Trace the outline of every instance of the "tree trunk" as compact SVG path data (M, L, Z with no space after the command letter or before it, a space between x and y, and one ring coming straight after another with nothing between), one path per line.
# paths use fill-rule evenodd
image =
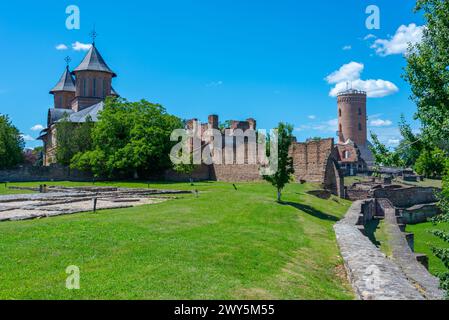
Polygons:
M280 202L281 202L281 190L278 190L277 193L277 201Z

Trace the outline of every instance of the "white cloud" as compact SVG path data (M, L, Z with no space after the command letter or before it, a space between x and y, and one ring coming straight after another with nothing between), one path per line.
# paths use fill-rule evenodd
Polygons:
M72 49L76 51L88 51L91 47L92 46L91 44L87 44L81 43L78 41L74 42L76 43L72 43Z
M308 119L313 120L317 119L316 118L316 116L314 115L310 115L309 114Z
M394 147L399 145L400 141L399 139L389 139L387 143L388 146Z
M55 46L56 50L61 50L59 51L65 50L69 49L68 48L65 44L60 44L56 46L56 48Z
M381 56L385 56L397 54L405 54L410 44L415 44L421 42L425 26L418 26L413 23L407 26L402 24L397 30L394 36L393 36L388 39L379 39L375 40L371 48L375 50L377 54Z
M367 40L375 38L376 38L378 37L372 34L370 34L366 35L363 39L363 40Z
M375 119L371 120L370 119L369 125L375 127L387 127L392 125L393 124L391 120Z
M376 80L363 80L359 79L351 82L351 86L353 89L367 92L367 96L371 98L379 98L387 96L395 93L399 91L398 87L392 82L380 79ZM345 91L347 88L347 82L341 82L336 84L334 88L330 92L330 96L335 97L341 92Z
M371 79L369 80L361 80L360 78L364 68L364 64L355 62L350 62L350 63L343 65L339 70L335 71L325 78L329 84L335 84L334 88L332 88L329 94L330 96L335 97L341 92L347 90L348 86L348 82L351 82L351 86L353 89L367 92L367 96L371 98L378 98L387 96L395 93L399 91L398 87L392 82L380 79L376 80Z
M217 87L223 85L223 81L213 81L215 82L211 82L205 85L208 87Z
M26 135L22 134L21 137L22 137L24 141L28 142L33 141L35 141L35 139L31 136L30 135Z
M352 49L352 46L351 45L347 45L343 47L342 50L347 51L348 51Z
M353 81L360 78L360 76L364 68L364 65L360 63L354 62L350 62L350 63L343 65L339 70L335 71L326 77L326 81L330 84L334 84L336 83L349 81Z
M43 125L39 124L37 124L30 129L33 131L41 131L45 129Z
M337 131L338 125L338 119L332 119L327 121L313 124L302 125L296 128L295 127L295 131L301 132L306 130L315 131L325 132L327 133L331 132L333 133Z

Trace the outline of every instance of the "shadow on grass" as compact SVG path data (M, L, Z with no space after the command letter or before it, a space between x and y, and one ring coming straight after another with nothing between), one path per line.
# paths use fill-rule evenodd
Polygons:
M381 242L378 241L376 237L376 231L377 231L379 227L380 221L379 219L374 219L370 221L365 225L365 231L366 235L370 240L372 243L378 247L382 246L381 245Z
M290 202L284 202L281 204L291 206L312 216L318 218L322 220L324 220L336 222L340 220L339 218L322 212L308 205L298 203Z

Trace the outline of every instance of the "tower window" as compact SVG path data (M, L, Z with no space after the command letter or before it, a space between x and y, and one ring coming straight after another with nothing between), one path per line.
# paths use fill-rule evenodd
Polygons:
M340 108L339 110L339 117L343 116L342 115L342 112Z
M358 114L361 115L362 115L362 111L360 107L358 110Z
M93 81L93 96L96 97L97 96L96 93L96 78L94 78Z
M344 159L349 159L351 155L350 151L346 150L344 152Z
M86 96L86 79L84 79L82 80L83 86L83 96Z
M362 131L362 125L363 124L359 123L359 131Z

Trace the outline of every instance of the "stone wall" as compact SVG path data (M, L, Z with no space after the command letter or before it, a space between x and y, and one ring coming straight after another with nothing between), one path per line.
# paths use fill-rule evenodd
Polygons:
M22 166L18 168L9 170L0 170L0 181L10 182L41 181L65 181L69 180L78 181L92 181L93 176L79 171L70 169L70 168L58 165L52 165L47 167Z
M246 164L244 165L214 165L210 167L210 180L218 181L231 182L249 182L262 181L262 178L259 173L259 165L252 165Z
M410 300L443 299L443 293L439 290L434 281L430 283L425 281L421 282L410 281L403 269L396 263L385 256L364 234L364 225L376 215L376 200L371 199L367 200L354 202L344 218L334 226L338 243L350 281L358 298L364 300ZM418 263L413 265L414 267L421 268ZM408 244L404 236L404 240L407 247ZM432 277L427 271L427 276ZM419 285L424 282L424 287Z
M406 208L411 207L415 205L429 203L434 203L438 201L436 195L439 189L433 188L418 187L398 188L387 188L378 189L373 191L373 198L385 198L391 201L394 206L401 208Z
M311 141L304 143L295 143L292 145L290 153L293 158L296 179L298 182L302 181L319 183L339 196L343 196L344 191L343 190L344 184L342 175L340 173L337 161L338 156L333 139L323 139L316 141Z

